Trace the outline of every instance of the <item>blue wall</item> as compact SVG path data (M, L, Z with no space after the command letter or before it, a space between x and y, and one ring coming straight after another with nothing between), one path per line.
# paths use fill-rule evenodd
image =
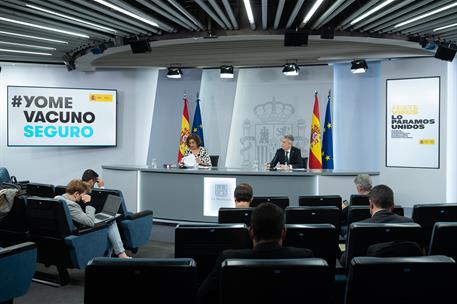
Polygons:
M368 62L369 68L367 72L363 74L352 74L350 70L350 64L334 64L334 105L333 109L334 139L334 147L335 169L342 170L370 170L379 171L381 150L380 139L381 115L379 115L380 111L386 111L381 108L380 76L381 64L378 62Z

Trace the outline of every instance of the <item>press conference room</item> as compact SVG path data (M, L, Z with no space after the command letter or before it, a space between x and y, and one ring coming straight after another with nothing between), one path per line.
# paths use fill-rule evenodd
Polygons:
M457 1L447 0L64 0L0 0L0 303L79 303L233 303L400 304L457 304L457 58Z

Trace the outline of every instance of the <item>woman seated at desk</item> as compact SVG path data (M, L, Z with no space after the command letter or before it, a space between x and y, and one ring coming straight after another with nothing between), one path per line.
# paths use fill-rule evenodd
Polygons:
M203 147L200 146L201 142L201 141L200 137L196 134L193 133L188 136L186 140L186 143L188 147L188 149L186 150L182 160L179 162L180 166L184 166L184 159L190 155L194 155L197 165L204 166L211 166L211 160L207 149Z

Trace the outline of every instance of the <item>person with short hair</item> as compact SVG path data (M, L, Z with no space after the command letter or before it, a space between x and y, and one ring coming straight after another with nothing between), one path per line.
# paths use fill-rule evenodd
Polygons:
M354 179L354 184L356 185L357 193L361 195L368 195L373 186L372 187L372 182L371 177L367 174L358 174Z
M186 144L188 147L186 150L180 163L180 165L181 165L185 164L183 162L184 158L192 154L195 156L196 161L198 165L205 166L212 166L211 160L207 149L206 148L201 146L201 140L200 138L197 134L193 133L188 136L186 140Z
M281 148L277 150L271 162L266 164L266 168L275 168L279 163L280 169L303 168L303 160L301 154L301 150L293 146L294 140L294 136L290 134L283 136L281 140Z
M414 221L407 217L401 216L393 213L394 206L394 195L393 190L389 187L385 185L378 185L371 189L368 195L369 196L370 210L371 217L359 222L372 223L409 223Z
M88 170L85 170L82 176L82 180L90 185L90 186L92 190L95 186L97 184L99 188L104 188L104 182L95 171L91 169L86 169Z
M234 192L235 206L237 208L249 208L253 198L253 190L252 186L246 183L242 183L238 185L237 185Z
M282 245L286 235L284 213L283 209L272 203L262 203L253 210L251 217L251 225L249 228L249 235L253 243L253 249L228 250L224 250L218 258L212 271L200 287L197 295L198 303L218 303L219 279L221 265L224 260L237 258L246 259L292 259L309 258L313 257L312 251L308 249L288 247L283 247Z
M407 217L401 216L393 213L394 206L394 195L393 190L389 187L385 185L377 185L371 189L368 195L369 196L370 212L371 217L367 219L359 221L357 223L411 223L414 221ZM344 252L339 260L344 267L346 265L347 253L348 252Z
M357 193L357 194L362 195L368 195L370 191L372 188L372 182L371 177L367 174L358 174L354 179L354 183L356 187ZM342 210L340 218L341 224L342 225L347 225L348 213L348 208L349 202L346 200L342 202Z
M66 192L61 196L56 196L55 199L62 201L66 203L70 212L70 215L73 221L80 226L95 227L95 215L96 209L91 204L91 196L87 193L92 189L90 184L78 179L74 179L69 182L66 188ZM113 221L108 224L108 238L111 246L118 258L130 258L125 252L120 234L117 225L116 221ZM77 203L81 200L85 205L85 210Z

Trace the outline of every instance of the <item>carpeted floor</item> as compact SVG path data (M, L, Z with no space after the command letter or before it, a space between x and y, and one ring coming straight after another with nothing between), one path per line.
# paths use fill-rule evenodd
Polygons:
M13 303L20 304L42 303L51 304L79 304L83 303L84 289L84 271L78 270L70 270L70 283L62 287L57 288L38 283L32 282L28 292L25 296L15 299ZM155 241L151 241L145 246L141 247L140 251L136 254L129 254L135 258L173 258L174 254L174 245L175 244ZM57 271L54 267L46 268L43 266L38 264L38 270L48 273L57 273Z

